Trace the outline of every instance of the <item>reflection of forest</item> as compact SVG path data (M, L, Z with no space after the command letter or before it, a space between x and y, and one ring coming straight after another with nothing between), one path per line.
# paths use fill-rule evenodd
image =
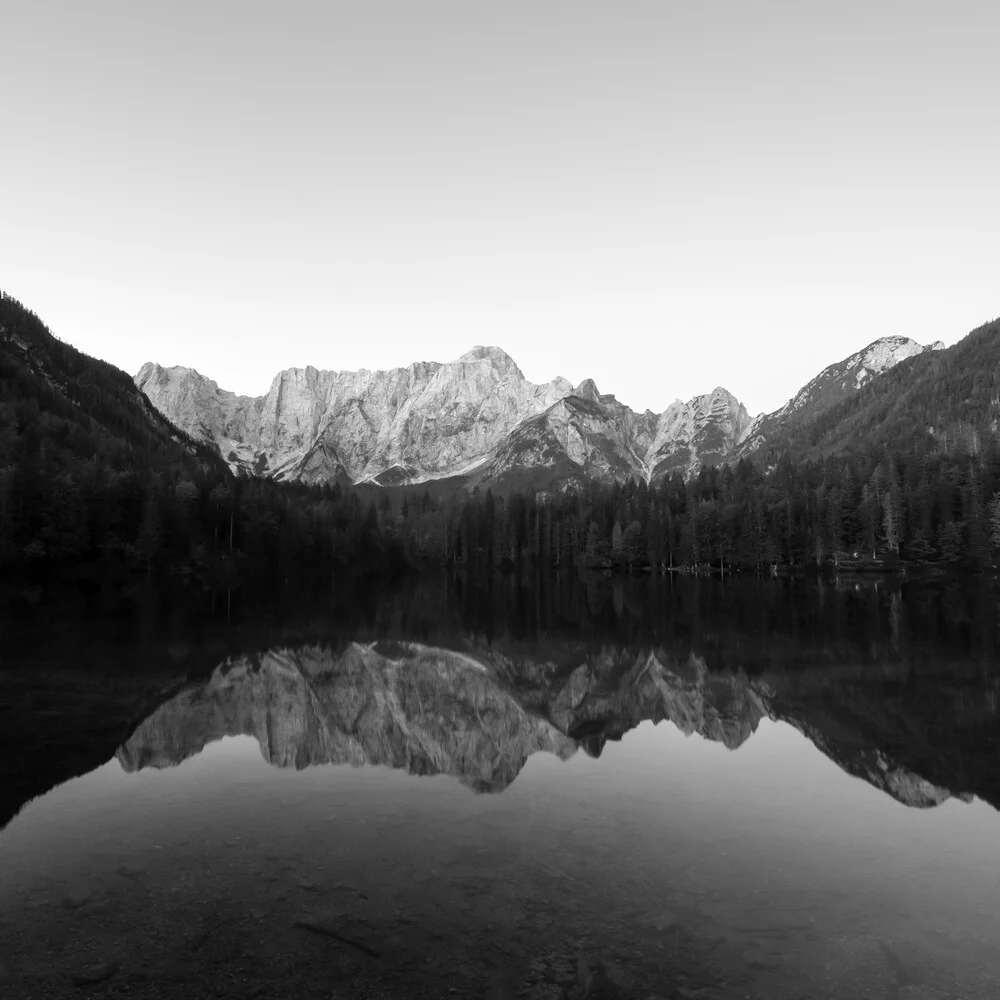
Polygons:
M206 636L228 652L266 648L276 641L394 637L451 646L452 640L472 634L484 640L558 640L562 644L594 639L664 645L681 655L693 650L715 667L738 666L750 672L777 664L848 662L989 662L997 656L1000 586L995 578L963 575L920 581L896 577L844 576L828 581L793 576L762 580L750 575L719 577L643 574L630 577L570 572L535 575L472 574L441 571L390 583L334 580L319 588L276 584L235 589L228 598L192 588L170 593L155 585L122 589L115 580L85 589L69 587L0 617L0 635L14 664L22 647L36 659L40 641L78 651L106 640L117 645L138 640L147 658L158 659L165 634L177 645L200 646Z
M995 580L976 578L949 578L934 584L845 579L829 582L790 578L763 581L739 576L725 580L692 576L623 578L593 574L564 574L523 581L514 576L482 579L450 574L411 583L404 600L389 599L374 605L364 623L375 638L388 635L449 644L450 637L472 634L485 640L552 640L570 650L577 641L639 642L665 647L682 657L694 651L713 667L759 671L779 665L888 662L969 664L992 662L998 643L998 591Z

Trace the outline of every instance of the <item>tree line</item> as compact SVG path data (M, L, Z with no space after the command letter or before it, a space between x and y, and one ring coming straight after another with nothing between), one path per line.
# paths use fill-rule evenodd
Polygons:
M574 488L501 496L486 488L435 499L427 491L290 484L231 474L219 465L147 471L108 470L98 461L52 463L37 439L22 441L18 461L0 466L0 567L42 570L76 564L119 565L150 577L167 575L215 589L248 580L325 580L336 571L387 573L427 564L462 566L477 570L542 571L563 569L752 571L766 574L782 567L841 567L935 562L979 571L994 566L1000 547L1000 464L997 455L938 454L907 462L884 455L795 464L785 459L767 473L744 461L734 467L705 468L685 481L679 474L657 485L582 483Z
M734 466L705 468L685 481L679 474L655 486L633 481L614 485L588 483L577 489L500 497L482 489L452 506L383 498L378 524L408 550L440 561L488 567L577 567L628 571L698 569L726 572L739 569L767 573L782 567L817 568L932 563L978 570L994 566L1000 547L1000 458L995 448L987 454L943 452L909 460L886 453L798 463L783 458L776 468L764 472L745 460Z

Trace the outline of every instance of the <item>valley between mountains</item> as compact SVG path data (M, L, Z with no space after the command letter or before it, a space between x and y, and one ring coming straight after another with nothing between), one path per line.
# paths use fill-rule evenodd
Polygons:
M215 447L232 469L286 481L408 485L447 479L465 487L501 483L538 489L580 478L619 483L631 479L654 484L678 472L685 477L699 469L759 453L791 427L812 420L906 359L944 348L940 342L925 347L902 335L883 338L820 373L776 412L753 417L733 394L722 386L686 402L675 400L660 413L634 411L588 379L575 387L563 377L541 385L528 382L512 358L498 347L476 347L450 363L422 362L387 371L333 372L309 367L279 372L265 396L237 396L191 368L143 364L134 381L159 412L192 437Z

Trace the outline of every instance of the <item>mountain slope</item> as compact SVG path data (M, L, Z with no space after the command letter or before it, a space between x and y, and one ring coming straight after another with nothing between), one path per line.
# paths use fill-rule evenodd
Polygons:
M788 429L814 421L828 410L854 395L874 378L911 358L930 352L945 349L941 340L924 347L908 337L890 336L875 341L862 350L826 368L808 383L780 409L772 413L759 415L747 430L738 450L740 457L770 447L787 433Z
M43 448L46 462L62 470L75 462L99 459L102 467L119 470L176 463L191 467L196 460L219 465L216 453L177 428L138 391L132 379L124 372L103 361L89 357L55 338L36 315L7 295L0 296L0 467L15 465L21 459L37 460L37 448Z
M985 438L1000 436L1000 318L977 329L950 348L915 352L889 369L864 382L860 389L825 407L770 429L758 453L771 463L784 453L793 458L820 458L852 451L879 450L886 446L895 451L947 450L958 445L974 453L982 447Z
M100 559L114 551L121 553L139 535L144 491L153 478L192 480L207 470L219 481L232 478L214 448L188 437L152 406L127 374L107 363L89 357L56 339L33 313L8 296L0 296L0 567L42 567L84 559ZM159 521L152 519L145 537L160 535Z

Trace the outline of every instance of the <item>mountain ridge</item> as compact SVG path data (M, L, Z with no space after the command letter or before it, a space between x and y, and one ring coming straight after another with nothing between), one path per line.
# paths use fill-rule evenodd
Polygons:
M331 371L308 366L279 371L263 396L238 396L190 367L145 363L134 380L155 406L189 434L215 446L233 470L309 483L328 481L405 485L458 477L471 486L522 475L550 481L589 477L617 481L633 478L655 483L678 472L685 477L703 467L754 454L790 416L813 416L908 357L942 348L940 340L927 348L904 336L879 338L852 356L826 368L776 412L752 417L736 396L721 386L687 401L675 400L660 413L634 411L588 378L576 386L561 376L539 385L527 380L511 356L495 345L477 345L451 362L413 362L405 367L381 370Z

